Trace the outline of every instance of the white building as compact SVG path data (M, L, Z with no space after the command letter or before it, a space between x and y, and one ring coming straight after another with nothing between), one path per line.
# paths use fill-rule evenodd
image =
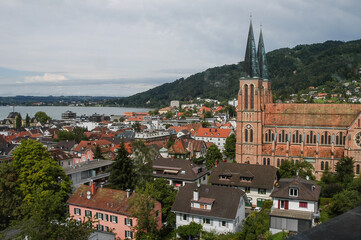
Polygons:
M281 179L271 195L273 202L273 206L270 213L271 221L270 231L274 234L286 230L293 232L302 232L311 229L315 224L315 219L319 217L318 201L320 196L321 186L317 185L312 181L303 179L298 176L296 178L288 179Z
M196 134L195 139L198 140L202 140L205 142L211 142L217 146L221 151L221 153L224 149L224 145L226 141L226 138L235 132L231 129L208 128L199 128Z
M203 225L203 230L209 232L213 231L220 234L224 233L241 231L242 222L245 217L245 207L246 195L242 190L233 188L217 186L190 184L185 184L179 191L171 210L176 214L176 227L187 225L193 222Z

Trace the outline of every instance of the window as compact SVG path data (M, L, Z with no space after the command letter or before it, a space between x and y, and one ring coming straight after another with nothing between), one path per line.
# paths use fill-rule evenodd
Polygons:
M118 221L118 220L117 216L110 215L110 221L114 223L117 223Z
M270 165L270 158L267 158L267 165Z
M125 238L130 239L134 238L133 237L133 232L131 231L125 231Z
M250 129L250 142L253 142L253 131L254 130Z
M203 209L207 209L207 204L200 204L200 208Z
M258 188L258 194L266 194L266 189L262 188Z
M97 219L102 220L103 220L103 213L97 213Z
M286 209L287 211L288 207L288 200L278 200L278 208L281 209Z
M264 158L263 161L263 165L266 165L266 158Z
M107 214L105 214L105 218L104 219L105 221L109 221L109 215Z
M210 219L208 218L203 218L203 224L210 224Z
M254 85L252 85L254 84L250 85L250 108L253 109L254 109Z
M307 204L309 203L306 202L299 202L299 207L302 208L307 208Z
M289 196L296 196L297 198L298 194L298 189L296 188L290 188L289 191Z
M97 230L100 231L104 231L104 226L99 224L97 226Z
M88 210L85 210L85 216L86 216L91 218L92 216L92 211Z
M74 214L77 215L81 215L81 209L77 208L74 208Z
M325 169L327 169L328 171L329 167L329 163L327 162L325 162Z
M226 227L226 221L222 221L222 223L221 223L223 227Z
M185 220L186 222L187 218L187 214L183 214L183 220Z
M107 232L109 232L109 227L108 226L104 226L104 230Z
M321 170L324 170L324 163L325 162L321 161Z
M245 187L245 191L246 193L250 193L250 187Z
M248 129L245 129L245 142L248 142Z
M356 165L356 174L360 174L360 165L358 165L360 164Z
M132 219L126 218L124 220L124 224L127 226L132 226Z
M280 159L277 159L277 167L281 166L280 165Z
M247 109L248 109L248 85L244 85L244 108Z

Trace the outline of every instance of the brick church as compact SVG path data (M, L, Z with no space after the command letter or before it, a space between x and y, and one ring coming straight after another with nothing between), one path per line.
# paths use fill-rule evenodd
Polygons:
M239 80L240 88L238 96L236 162L245 163L279 166L284 160L289 159L296 161L304 160L313 164L315 168L315 175L318 180L326 168L335 171L336 162L344 156L353 157L355 161L355 174L360 174L361 156L361 104L299 104L273 103L271 84L268 78L267 65L263 39L261 30L257 49L253 33L252 23L250 23L246 52L244 62L246 77Z

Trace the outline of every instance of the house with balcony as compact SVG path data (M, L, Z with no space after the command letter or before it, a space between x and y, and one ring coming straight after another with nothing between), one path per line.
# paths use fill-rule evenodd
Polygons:
M207 176L209 175L209 171L205 168L201 166L195 164L189 160L172 158L163 158L159 157L153 161L153 178L164 178L168 181L169 185L170 185L177 189L183 186L188 183L192 183L207 184Z
M95 183L92 183L91 186L84 185L80 185L74 193L70 197L67 202L69 209L70 216L74 219L78 220L82 220L87 217L94 219L94 227L96 227L97 231L114 233L116 239L133 239L135 236L134 227L137 223L137 218L131 216L131 212L129 202L134 195L129 192L105 188L97 188ZM161 219L161 203L155 200L154 205L154 213L157 219L158 228L160 228L162 224Z
M317 185L314 181L302 179L298 176L295 178L280 179L271 195L273 202L273 207L271 208L270 219L270 231L274 234L283 231L283 230L297 233L309 230L315 225L315 219L320 217L318 205L321 190L321 186Z
M177 195L171 211L176 214L176 227L187 225L194 222L202 225L204 231L212 232L213 231L219 234L233 232L241 231L242 222L245 217L245 209L246 195L242 190L233 188L192 183L181 187Z
M213 185L224 186L236 188L240 189L246 192L248 200L245 207L261 207L264 201L272 199L270 195L274 189L274 185L278 178L278 171L275 167L268 165L242 164L238 163L233 163L221 162L213 168L209 178L209 182Z

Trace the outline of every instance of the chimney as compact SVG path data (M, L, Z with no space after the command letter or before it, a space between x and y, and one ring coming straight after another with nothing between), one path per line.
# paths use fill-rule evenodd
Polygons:
M193 199L194 201L198 201L199 199L199 195L198 188L196 188L193 192Z
M128 195L126 195L128 199L130 197L131 193L131 189L126 189L126 193Z
M95 195L96 189L96 183L95 182L91 182L91 195Z

